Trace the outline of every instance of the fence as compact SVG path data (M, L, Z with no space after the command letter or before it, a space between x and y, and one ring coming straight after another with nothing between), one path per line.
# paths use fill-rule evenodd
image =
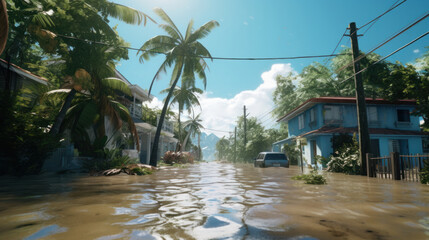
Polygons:
M420 182L420 173L426 161L426 165L429 160L429 155L399 155L399 153L391 153L390 156L378 157L373 157L368 153L366 157L367 161L367 176L372 177L387 179L413 181Z

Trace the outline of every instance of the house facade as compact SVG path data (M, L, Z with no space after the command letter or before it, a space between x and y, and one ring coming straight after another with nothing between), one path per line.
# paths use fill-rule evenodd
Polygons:
M318 98L313 98L308 100L279 119L278 122L284 122L288 124L289 133L288 138L277 142L273 144L273 151L282 151L283 144L295 144L297 139L304 139L303 154L305 164L314 164L317 155L327 158L333 154L335 150L334 142L339 140L341 136L355 134L358 138L356 102L355 98L347 97L322 97ZM367 114L371 144L371 153L378 156L385 156L392 152L398 152L402 155L415 154L421 154L428 151L427 146L428 134L421 131L419 117L411 115L416 105L416 101L412 100L401 100L392 102L381 99L366 99Z
M134 121L139 137L139 145L140 143L139 152L136 145L132 146L128 149L124 150L125 153L131 157L140 159L140 162L147 164L149 163L150 156L156 130L157 127L142 120L142 103L152 101L153 96L148 94L148 92L135 84L131 84L119 71L116 71L116 77L120 79L128 85L131 91L132 96L122 96L117 100L127 107ZM158 155L159 157L163 156L165 152L175 150L178 139L174 138L174 125L172 122L165 120L162 128L158 151Z

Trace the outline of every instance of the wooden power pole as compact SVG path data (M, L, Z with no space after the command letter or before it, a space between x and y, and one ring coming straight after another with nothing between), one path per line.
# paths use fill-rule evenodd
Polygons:
M349 26L351 43L353 55L353 65L355 85L356 98L357 112L358 128L359 138L359 148L361 168L361 175L367 175L366 157L366 153L370 153L370 140L368 126L366 107L364 91L362 77L361 73L359 73L360 69L359 58L358 60L359 55L358 36L355 22L351 22Z

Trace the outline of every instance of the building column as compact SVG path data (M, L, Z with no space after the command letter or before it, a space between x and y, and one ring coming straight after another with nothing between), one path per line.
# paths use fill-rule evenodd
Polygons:
M147 135L147 149L146 160L146 164L149 164L150 160L151 148L151 131L149 131Z

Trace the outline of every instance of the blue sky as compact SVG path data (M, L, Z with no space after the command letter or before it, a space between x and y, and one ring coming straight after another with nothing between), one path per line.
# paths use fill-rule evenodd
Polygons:
M358 1L344 0L272 0L268 1L254 0L143 0L136 1L124 0L116 2L141 10L160 23L161 19L151 10L156 7L162 7L181 30L185 31L188 23L192 18L195 22L194 26L198 27L210 20L216 20L221 24L206 38L201 41L214 57L280 57L330 54L350 22L356 22L358 27L373 19L393 5L397 0L362 0ZM260 116L271 109L273 105L269 98L273 89L273 80L278 73L283 74L301 72L302 68L314 61L323 61L323 59L303 59L299 60L255 61L229 61L215 60L209 63L208 82L206 92L201 98L203 109L203 119L207 128L231 131L237 115L242 113L243 104L248 105L251 116ZM426 14L429 8L429 1L421 0L409 0L380 19L359 41L360 49L365 52L370 50L418 18ZM163 60L163 56L157 56L141 65L135 51L129 51L129 60L120 62L119 71L133 83L147 89L153 76ZM149 21L146 26L132 26L112 19L111 26L117 25L119 33L133 47L139 47L150 38L165 33L155 24ZM386 55L407 43L427 31L429 20L425 20L375 52L381 55ZM411 63L425 52L425 47L429 45L429 37L426 37L387 60ZM155 84L152 94L159 100L165 98L158 92L168 87L170 76L168 72ZM345 36L340 45L350 47L350 40ZM216 135L226 135L218 131ZM269 125L275 121L268 120Z

